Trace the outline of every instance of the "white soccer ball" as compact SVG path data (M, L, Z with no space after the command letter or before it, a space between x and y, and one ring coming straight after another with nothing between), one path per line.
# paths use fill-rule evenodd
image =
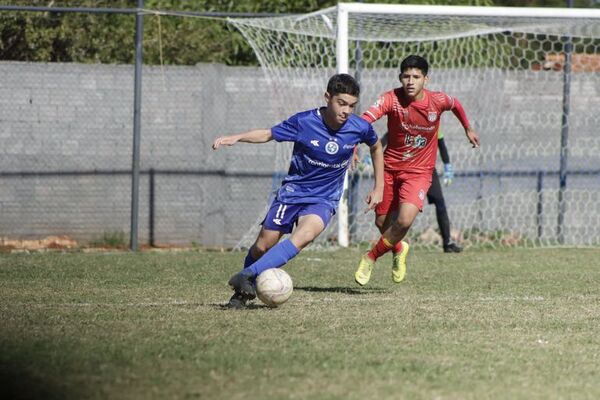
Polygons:
M286 302L290 297L293 291L293 283L291 278L287 272L279 268L271 268L262 272L256 279L256 290L258 298L265 304L270 307L276 307Z

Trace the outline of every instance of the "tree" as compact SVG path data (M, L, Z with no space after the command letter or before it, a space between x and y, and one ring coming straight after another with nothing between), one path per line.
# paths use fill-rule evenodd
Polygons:
M0 13L0 60L52 62L107 63L132 63L134 59L134 38L135 20L134 15L43 12L5 11ZM213 62L231 65L256 65L258 62L252 50L241 35L223 18L198 18L156 14L145 16L144 59L145 64L167 64L192 65L201 62ZM311 12L337 4L337 0L265 0L258 2L254 0L145 0L145 9L153 10L233 13L272 13L287 14ZM136 8L137 0L13 0L2 2L6 5L104 8ZM409 3L489 6L494 5L565 6L567 0L416 0ZM576 7L590 7L590 0L576 0ZM366 0L365 3L399 3L392 0Z

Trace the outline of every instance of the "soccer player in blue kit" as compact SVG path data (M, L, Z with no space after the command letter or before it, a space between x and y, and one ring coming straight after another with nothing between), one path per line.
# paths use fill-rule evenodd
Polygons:
M230 278L229 284L235 292L227 305L232 308L245 308L248 300L256 298L255 279L264 270L283 266L323 232L335 212L342 194L345 174L352 160L354 148L361 143L366 143L370 148L374 170L375 182L373 190L365 197L369 209L374 209L383 197L383 158L382 145L370 124L353 113L360 94L360 87L356 80L348 74L337 74L330 78L325 95L326 106L298 113L270 129L258 129L239 134L220 137L213 142L213 149L233 145L238 142L264 143L274 139L279 142L286 141L294 142L290 167L268 211L256 240L249 250L244 262L244 269ZM280 242L283 235L289 233L290 237Z

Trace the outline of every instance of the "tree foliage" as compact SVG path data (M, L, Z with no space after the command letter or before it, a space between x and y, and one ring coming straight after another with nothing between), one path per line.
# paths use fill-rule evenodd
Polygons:
M1 11L0 16L0 60L50 62L113 63L132 63L134 58L135 26L135 16L131 14L107 14L12 11ZM149 14L144 17L144 63L149 64L167 64L190 65L200 62L214 62L232 65L252 65L257 63L254 53L241 35L224 18L204 18ZM337 4L337 0L267 0L259 2L252 0L146 0L143 8L152 10L235 13L278 13L282 14L311 12ZM106 8L136 8L137 0L13 0L5 1L3 5ZM564 0L419 0L409 3L489 6L493 5L566 6ZM364 3L400 3L392 0L369 0ZM592 0L577 0L576 6L590 6Z

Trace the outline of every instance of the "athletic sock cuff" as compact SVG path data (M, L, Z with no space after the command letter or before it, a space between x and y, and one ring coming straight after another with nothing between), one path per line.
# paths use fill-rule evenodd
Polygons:
M288 239L286 239L281 242L282 250L284 250L287 256L289 257L288 260L296 256L299 252L298 248Z
M388 248L392 248L393 246L393 244L384 237L382 235L382 241Z

